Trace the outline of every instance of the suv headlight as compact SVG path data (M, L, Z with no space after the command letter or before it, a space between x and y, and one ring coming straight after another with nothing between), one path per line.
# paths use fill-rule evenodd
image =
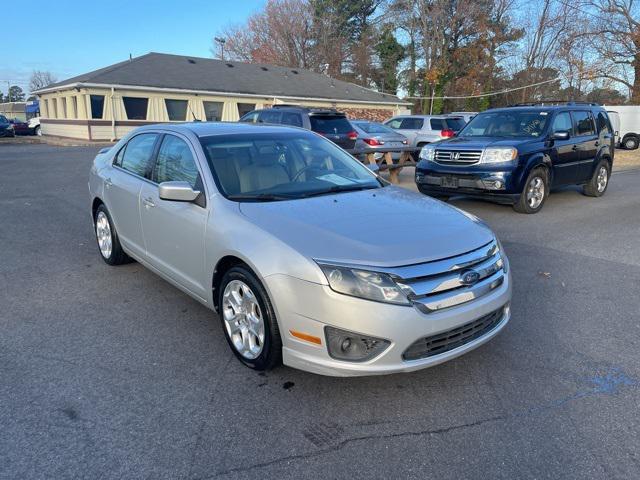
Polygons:
M482 154L481 158L480 163L499 163L510 162L516 159L518 155L517 149L510 147L491 147L485 149Z
M341 266L319 263L320 267L328 280L330 288L339 293L370 300L388 303L404 305L411 305L406 296L400 288L388 274Z
M434 161L435 155L435 147L432 145L425 145L421 150L419 156L420 159L423 159L429 161Z

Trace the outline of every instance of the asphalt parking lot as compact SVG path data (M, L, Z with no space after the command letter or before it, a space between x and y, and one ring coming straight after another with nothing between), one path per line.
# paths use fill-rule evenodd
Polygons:
M494 341L452 362L411 374L349 379L322 377L283 367L263 375L246 369L230 354L217 316L136 263L113 269L101 261L92 233L87 188L88 168L97 148L0 144L0 479L115 478L194 479L219 478L474 478L625 479L640 477L640 170L615 173L606 196L600 199L586 198L572 187L553 194L538 216L518 215L508 207L455 198L452 203L485 219L500 236L509 255L514 278L513 320Z

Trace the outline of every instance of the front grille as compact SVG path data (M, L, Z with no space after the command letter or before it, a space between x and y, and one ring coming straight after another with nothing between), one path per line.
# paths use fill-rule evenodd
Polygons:
M482 154L482 150L464 150L442 149L436 149L435 154L435 161L442 164L449 165L463 165L474 164L479 162Z
M447 352L470 342L485 335L495 328L504 316L505 306L482 317L457 328L437 334L432 336L421 338L408 347L403 354L403 359L408 361L413 360L422 359Z

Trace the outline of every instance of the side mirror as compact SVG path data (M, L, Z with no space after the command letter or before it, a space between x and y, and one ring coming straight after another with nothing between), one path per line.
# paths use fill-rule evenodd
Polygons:
M567 140L571 137L569 131L564 130L566 131L557 131L552 134L551 139L556 140Z
M170 181L166 182L160 183L158 187L160 199L169 201L192 202L196 200L200 194L200 192L193 189L187 182L181 181Z

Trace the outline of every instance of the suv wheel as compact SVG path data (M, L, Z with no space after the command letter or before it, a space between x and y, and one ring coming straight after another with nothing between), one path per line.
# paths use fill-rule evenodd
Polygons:
M543 168L535 168L529 175L525 183L525 186L518 200L514 205L514 210L520 213L532 214L540 211L545 202L549 192L549 180L547 170Z
M39 125L35 127L34 131L34 135L38 136L42 136L41 129L41 128Z
M588 196L595 197L600 197L605 193L609 183L611 168L609 162L606 160L601 160L598 164L591 179L589 181L583 188L583 193Z
M282 345L275 314L270 301L264 288L254 274L246 268L237 265L226 272L221 282L218 301L219 313L226 338L233 352L240 361L249 367L258 370L268 370L280 364L282 356Z
M640 142L638 137L634 136L630 136L625 139L624 138L623 144L624 148L628 150L634 150L638 148Z
M94 222L96 238L102 258L108 265L118 265L130 262L131 260L122 248L116 231L106 207L102 204L96 210Z

